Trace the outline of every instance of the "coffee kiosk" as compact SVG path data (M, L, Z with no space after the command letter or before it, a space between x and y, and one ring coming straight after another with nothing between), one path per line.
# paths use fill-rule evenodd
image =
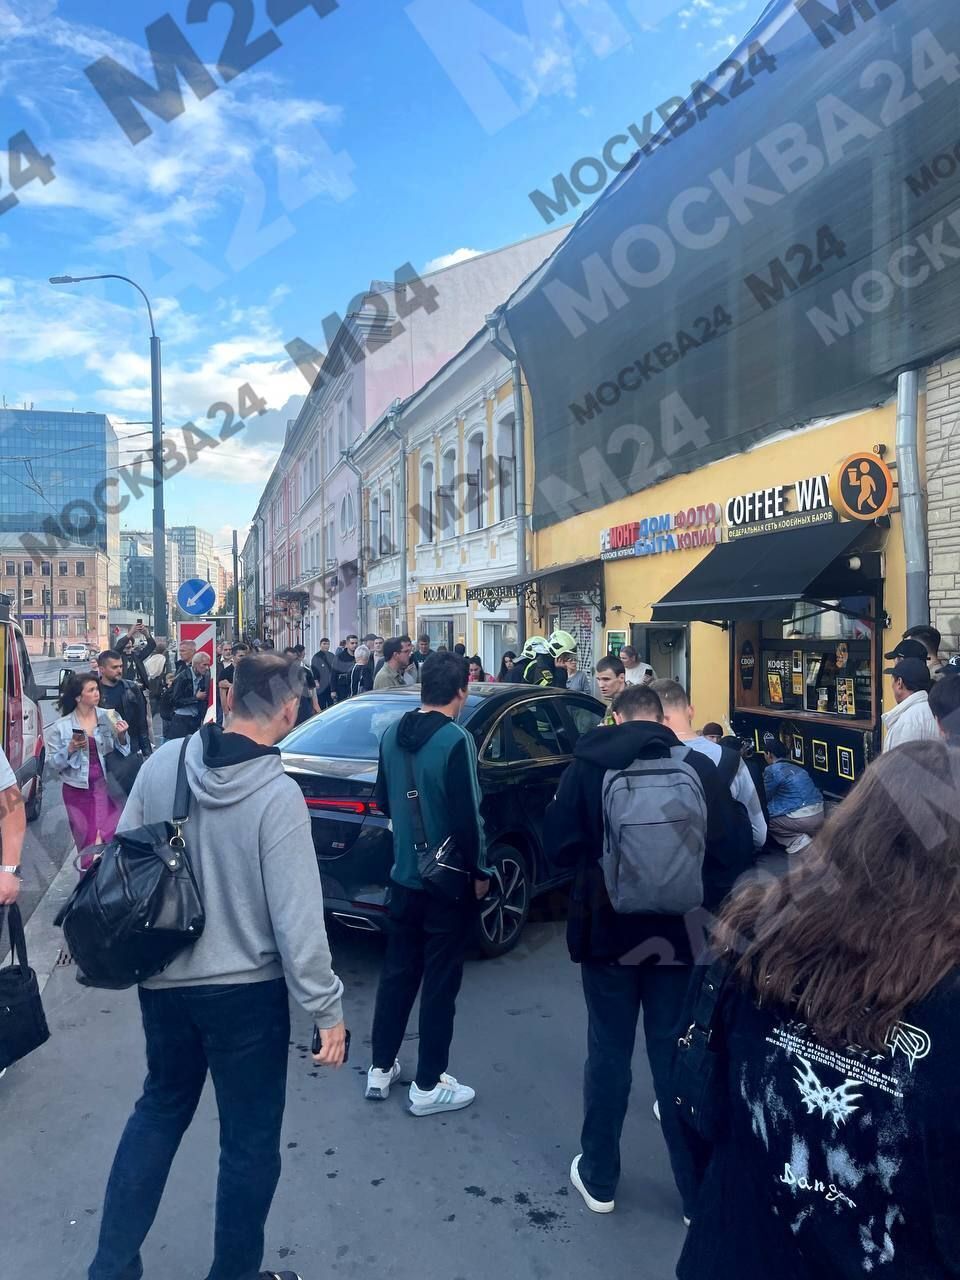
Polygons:
M779 735L794 761L808 770L826 796L843 796L880 748L884 630L884 546L889 533L893 478L879 454L863 453L850 457L832 478L824 475L732 497L725 505L723 540L652 608L655 622L710 622L730 632L730 720L736 735L752 738L760 751L765 732Z

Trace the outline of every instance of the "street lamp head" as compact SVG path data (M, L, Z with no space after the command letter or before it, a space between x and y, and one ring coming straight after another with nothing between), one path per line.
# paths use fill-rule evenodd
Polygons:
M72 276L66 275L50 277L49 281L52 285L71 284L76 282Z

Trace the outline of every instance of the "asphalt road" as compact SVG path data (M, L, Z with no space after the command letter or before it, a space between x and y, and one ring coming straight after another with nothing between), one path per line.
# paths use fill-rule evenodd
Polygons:
M397 1086L386 1104L366 1103L362 1093L381 944L368 936L338 931L332 937L335 961L346 987L346 1019L354 1034L351 1063L338 1073L316 1068L308 1057L309 1019L295 1011L283 1145L284 1171L267 1230L267 1264L293 1266L308 1280L376 1276L380 1280L471 1280L630 1276L638 1280L664 1280L672 1276L684 1229L658 1126L650 1113L653 1099L646 1062L638 1040L633 1104L623 1139L623 1176L613 1215L593 1216L567 1182L570 1159L578 1152L585 1017L578 973L566 955L562 921L546 919L529 926L520 948L503 960L469 963L458 1012L451 1071L478 1089L477 1102L461 1114L414 1119L404 1111L405 1089ZM0 1081L0 1203L4 1204L3 1276L36 1276L40 1280L81 1280L94 1250L105 1182L113 1152L145 1071L136 993L94 991L78 987L72 968L57 968L43 994L53 1038ZM210 1261L217 1154L217 1119L209 1086L174 1166L161 1211L144 1252L146 1280L185 1280L203 1275ZM401 1060L409 1082L416 1049L414 1034Z

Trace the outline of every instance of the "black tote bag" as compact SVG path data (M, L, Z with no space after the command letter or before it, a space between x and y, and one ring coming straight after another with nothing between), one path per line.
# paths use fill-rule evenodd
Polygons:
M11 949L11 963L0 970L0 1071L21 1059L44 1043L50 1036L41 1000L38 981L28 962L24 931L19 906L13 904L6 907L0 907L0 954L2 954L3 916L5 911L9 930Z

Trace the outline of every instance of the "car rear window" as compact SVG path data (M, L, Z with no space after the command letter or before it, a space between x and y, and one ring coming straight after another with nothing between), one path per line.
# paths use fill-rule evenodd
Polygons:
M405 698L386 700L375 697L360 696L310 719L292 731L279 745L282 750L306 755L365 760L377 760L380 740L387 728L415 705Z

